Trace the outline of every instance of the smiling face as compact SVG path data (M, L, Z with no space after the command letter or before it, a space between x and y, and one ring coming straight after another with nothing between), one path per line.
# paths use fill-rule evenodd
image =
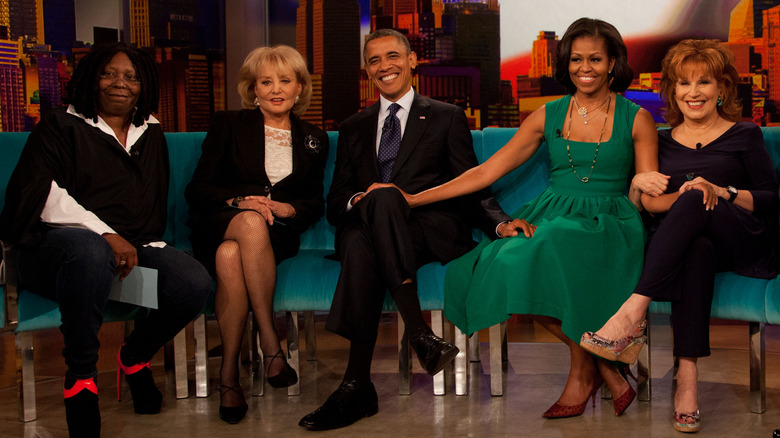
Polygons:
M266 118L275 118L288 117L290 112L294 106L296 97L301 93L302 86L298 81L294 71L290 68L281 65L275 68L270 66L259 66L257 78L254 87L254 93L259 103L259 107Z
M579 93L590 94L597 94L601 92L605 92L609 85L609 73L615 65L615 59L609 57L607 47L603 38L591 36L582 36L572 41L569 63L569 72L570 78Z
M136 70L128 56L122 51L113 56L104 69L99 82L98 112L103 118L110 117L125 117L130 115L135 107L141 90L141 84L137 80Z
M368 76L374 83L384 97L392 102L396 101L411 89L412 71L417 65L416 53L412 52L407 54L404 46L394 36L387 36L368 41L365 48L366 70Z
M705 121L713 117L718 117L717 100L721 90L718 83L705 65L701 63L692 62L683 65L680 70L678 79L675 85L674 98L676 103L686 120L691 121Z

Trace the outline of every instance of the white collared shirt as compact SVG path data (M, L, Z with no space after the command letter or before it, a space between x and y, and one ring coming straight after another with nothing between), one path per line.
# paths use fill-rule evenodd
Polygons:
M64 189L59 186L53 179L50 191L40 217L43 222L56 227L67 227L87 229L101 235L108 233L117 234L114 230L93 213L82 206ZM130 125L128 132L126 144L123 148L129 154L132 147L140 138L151 123L159 124L158 120L151 115L141 126ZM71 104L67 109L67 113L79 118L89 125L97 128L116 139L118 144L121 144L112 129L101 117L97 115L97 124L92 118L87 118L76 111ZM164 247L165 242L151 242L147 246Z

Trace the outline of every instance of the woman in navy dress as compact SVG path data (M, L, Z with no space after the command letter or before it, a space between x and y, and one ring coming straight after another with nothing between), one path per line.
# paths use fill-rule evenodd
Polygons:
M634 293L598 332L583 334L581 346L604 358L632 363L645 340L643 319L651 300L671 301L674 338L674 355L679 358L673 425L679 431L694 432L701 428L697 392L697 358L709 355L709 322L716 272L727 271L758 278L773 278L777 273L776 248L778 232L778 186L771 160L765 148L760 128L751 123L740 122L742 110L736 98L736 86L739 80L731 53L717 42L710 40L685 40L673 47L663 61L661 95L665 102L665 118L673 128L659 132L659 169L670 177L667 193L658 197L642 196L643 204L656 220L648 245L643 273Z

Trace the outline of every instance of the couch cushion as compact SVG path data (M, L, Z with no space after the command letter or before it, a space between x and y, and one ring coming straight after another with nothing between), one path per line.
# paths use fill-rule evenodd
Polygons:
M766 311L766 322L773 324L780 324L780 278L775 278L767 282L765 301Z
M165 133L168 145L170 166L170 177L168 207L168 216L167 227L163 239L180 249L187 252L191 252L190 236L191 230L186 224L189 217L189 207L184 196L185 187L190 182L201 153L201 146L206 134L205 132L177 133Z
M7 133L2 133L2 141L0 141L0 153L3 157L0 160L0 207L4 206L6 193L6 189L12 173L18 161L28 137L29 133L25 132L11 132Z
M725 272L715 275L715 294L713 300L711 317L715 318L759 322L765 322L767 316L766 311L765 296L769 288L770 280L752 278L739 275L733 272ZM653 302L649 309L649 313L671 314L671 304L667 302ZM776 283L776 279L770 281Z
M508 214L512 214L543 191L549 186L549 170L550 166L546 143L542 143L536 153L524 164L500 179L491 186L494 195L503 208ZM517 130L513 128L487 128L482 131L483 135L481 153L478 157L480 163L485 161L508 142Z
M19 324L14 332L22 332L35 330L56 328L61 325L61 316L58 305L55 301L45 298L25 290L19 291ZM104 322L123 321L146 317L149 313L148 309L124 303L109 301L104 312Z
M333 254L333 250L301 250L297 256L282 262L277 269L277 282L274 297L274 311L329 311L334 294L341 266L339 262L324 256ZM420 268L418 272L418 292L422 310L439 310L443 308L443 287L446 268L439 263L430 263ZM398 310L388 293L382 306L384 312L390 312Z
M300 249L304 250L333 250L335 239L335 227L331 226L324 216L310 228L305 231L301 237ZM329 143L328 157L325 164L323 185L324 189L323 197L326 197L330 187L335 167L338 133L337 131L328 131Z

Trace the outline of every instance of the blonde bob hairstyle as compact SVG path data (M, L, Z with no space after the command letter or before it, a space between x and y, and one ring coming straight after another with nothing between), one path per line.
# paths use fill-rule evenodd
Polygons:
M660 87L661 98L664 104L663 112L665 120L672 126L678 126L684 121L684 117L675 99L675 88L685 69L695 65L701 67L717 81L723 103L717 110L720 116L729 121L737 122L741 121L742 107L737 97L737 85L739 81L739 75L734 65L733 54L715 40L703 39L688 39L682 41L670 49L663 60Z
M297 116L304 114L309 105L312 93L311 80L306 64L299 52L293 48L285 45L277 45L272 47L260 47L253 50L247 55L239 71L238 78L238 91L241 97L243 108L250 109L256 108L255 101L256 97L254 89L261 67L268 67L277 73L292 71L301 87L299 98L292 108L292 112Z

